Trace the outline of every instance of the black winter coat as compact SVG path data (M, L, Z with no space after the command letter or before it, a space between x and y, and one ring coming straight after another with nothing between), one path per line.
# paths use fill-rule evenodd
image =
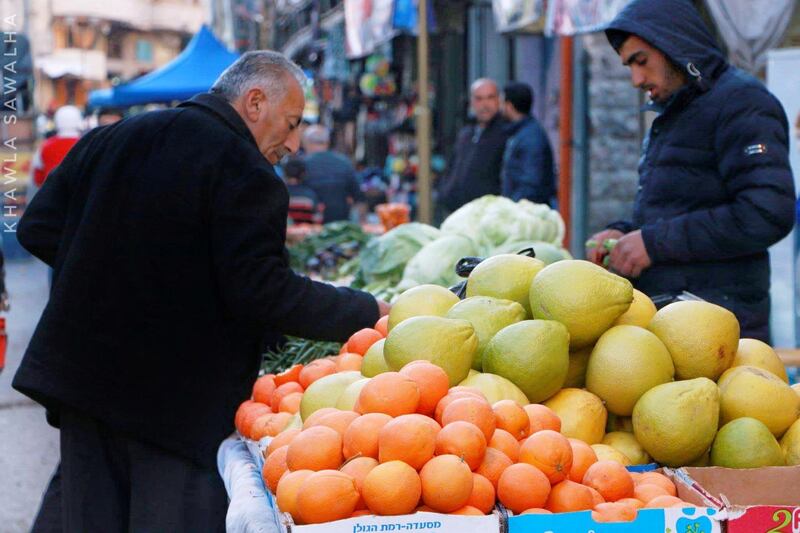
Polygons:
M288 191L259 150L244 122L230 105L218 97L204 93L177 108L138 115L111 126L93 130L82 138L32 201L17 227L19 240L25 248L54 268L53 291L12 385L51 410L67 405L119 429L213 468L217 445L233 431L233 417L238 404L248 398L259 367L261 342L280 333L342 341L358 329L370 326L378 319L377 303L369 294L311 281L291 271L284 243L288 205Z
M633 0L608 27L637 35L665 53L673 62L685 70L689 84L670 100L653 124L645 141L639 168L640 179L632 221L611 225L626 232L640 227L646 248L654 264L633 283L646 294L675 293L685 290L732 310L741 322L741 336L768 340L770 269L767 248L787 235L793 226L795 194L788 154L788 127L784 110L776 98L756 79L727 63L690 0Z

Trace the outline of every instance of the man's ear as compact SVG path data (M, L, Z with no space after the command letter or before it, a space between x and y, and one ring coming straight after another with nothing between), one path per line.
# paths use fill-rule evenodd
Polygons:
M263 109L266 104L266 96L260 88L250 88L245 94L243 101L243 110L246 116L249 120L254 122L258 120Z

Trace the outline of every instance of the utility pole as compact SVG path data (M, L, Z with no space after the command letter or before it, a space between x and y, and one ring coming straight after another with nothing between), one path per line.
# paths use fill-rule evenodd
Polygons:
M431 114L429 106L428 55L428 35L427 0L418 0L418 35L417 52L418 74L418 100L416 110L417 119L416 130L417 149L419 161L417 176L417 188L418 220L424 223L431 224L433 219L431 187Z

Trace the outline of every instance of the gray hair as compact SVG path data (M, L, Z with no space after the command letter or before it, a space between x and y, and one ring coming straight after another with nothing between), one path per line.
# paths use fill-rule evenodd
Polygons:
M477 78L470 86L470 94L474 93L479 87L485 84L493 86L495 89L495 91L499 93L498 85L493 79L489 78Z
M254 87L262 88L269 96L280 98L284 96L288 87L288 79L293 78L303 87L307 80L300 67L280 53L272 51L259 50L245 53L224 71L214 83L209 92L222 96L230 103Z
M319 125L311 125L304 130L303 137L303 142L305 143L319 145L330 145L330 132L326 127Z

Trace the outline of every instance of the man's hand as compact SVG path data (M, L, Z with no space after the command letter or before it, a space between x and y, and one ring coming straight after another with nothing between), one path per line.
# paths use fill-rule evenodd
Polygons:
M389 314L392 305L382 300L376 299L377 305L378 303L380 317L382 317Z
M635 278L639 277L642 271L650 267L652 263L644 244L641 234L641 230L636 230L621 237L611 252L610 257L610 267L618 273L626 277Z
M594 241L597 245L591 248L587 247L586 250L587 259L592 262L601 266L603 266L603 259L608 253L607 249L602 244L608 239L619 239L624 235L621 231L613 229L609 229L600 232L592 236L590 240Z

